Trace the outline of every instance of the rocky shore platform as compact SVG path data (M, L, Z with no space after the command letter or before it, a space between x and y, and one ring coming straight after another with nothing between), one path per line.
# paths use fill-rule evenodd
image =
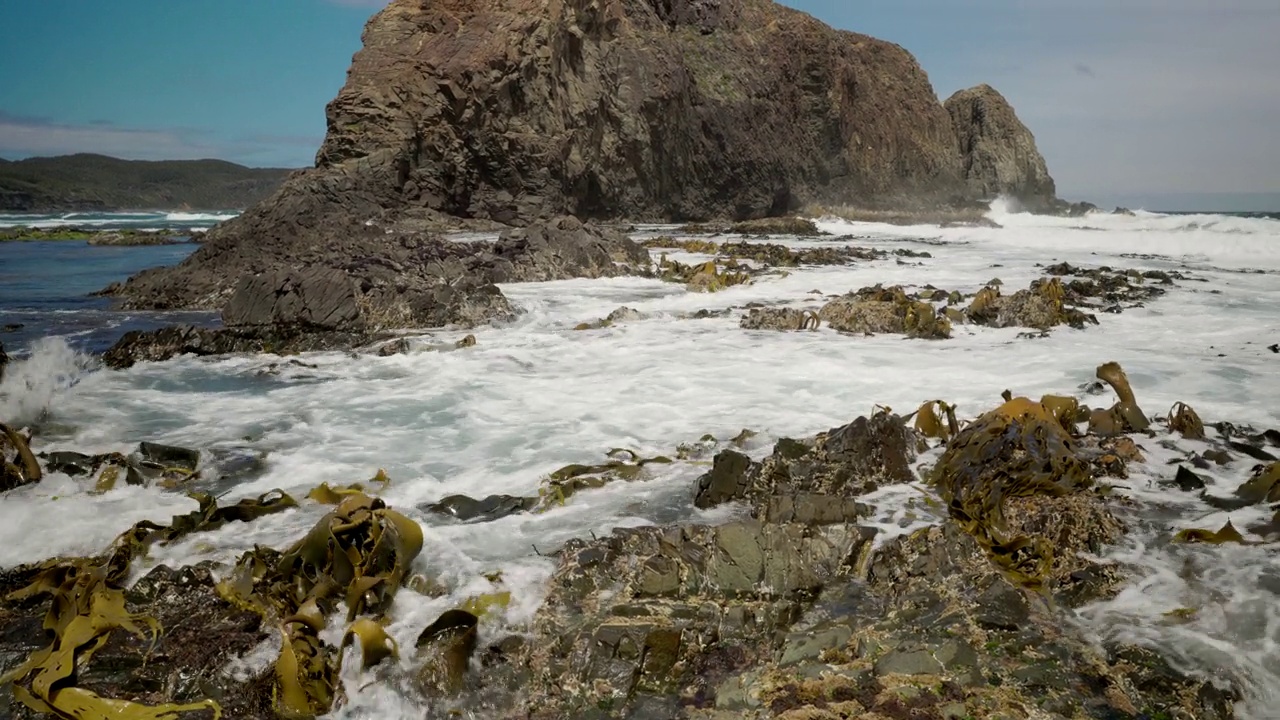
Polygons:
M418 701L428 717L619 718L958 720L977 718L1068 720L1227 720L1240 691L1227 681L1186 674L1149 647L1093 640L1073 618L1077 608L1113 595L1132 579L1126 566L1098 558L1130 531L1128 501L1112 487L1146 462L1144 446L1192 447L1169 492L1197 492L1194 469L1208 457L1241 469L1238 491L1212 501L1237 508L1280 501L1277 432L1206 423L1185 404L1158 418L1143 412L1121 366L1107 362L1097 368L1101 407L1087 408L1084 397L1018 397L1009 392L976 417L960 418L950 404L932 400L905 416L885 408L811 437L783 438L756 460L741 449L752 433L722 443L708 437L650 459L620 449L599 465L570 465L546 477L537 496L446 497L422 507L392 508L377 497L391 479L381 472L343 487L324 484L297 498L278 490L227 505L198 490L203 452L145 442L130 451L90 456L67 449L32 453L30 433L0 424L4 490L36 482L52 471L82 478L102 494L140 483L190 492L200 507L163 524L142 521L90 557L61 557L0 571L0 675L9 690L0 697L4 717L289 718L323 716L346 703L344 677L389 684ZM706 471L687 488L687 502L700 508L734 506L740 511L724 524L638 527L537 550L558 563L539 611L522 627L500 622L510 592L479 594L423 624L410 645L387 634L402 594L441 595L441 579L421 573L420 557L431 553L420 524L433 516L482 523L514 513L545 513L612 483L642 481L646 465L703 462ZM285 547L258 546L232 562L133 570L152 550L229 525L263 523L306 504L330 507L312 529ZM919 512L934 520L919 530L890 534L868 523L867 494L908 483L920 488ZM1267 526L1184 531L1166 540L1175 543L1258 543L1280 537L1280 515ZM1248 471L1240 456L1271 459ZM937 462L919 468L921 454L937 451Z

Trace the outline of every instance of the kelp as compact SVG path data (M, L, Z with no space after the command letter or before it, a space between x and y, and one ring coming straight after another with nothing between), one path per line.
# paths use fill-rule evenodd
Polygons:
M0 453L0 493L24 485L39 482L42 478L42 470L26 439L6 424L0 422L0 431L3 435L5 440L15 451L17 464L10 462L5 453Z
M819 316L834 330L853 333L902 333L912 338L945 339L951 336L951 324L945 315L940 315L932 304L914 299L900 286L884 287L877 284L828 302L819 312Z
M460 609L452 609L443 613L419 635L415 645L425 661L418 672L417 679L420 689L429 696L437 696L455 693L463 686L469 663L477 644L477 628L479 618L473 613Z
M1076 435L1076 423L1080 415L1080 405L1076 398L1067 396L1045 395L1040 398L1040 403L1054 418L1069 435Z
M1203 423L1199 416L1191 407L1182 402L1177 402L1172 407L1168 415L1168 422L1171 431L1176 432L1189 439L1203 440L1206 436Z
M924 403L914 412L904 417L904 421L910 421L914 415L914 428L926 437L941 439L945 442L959 432L958 425L955 414L955 406L940 400L933 400ZM946 424L942 423L945 416ZM938 416L941 411L942 417Z
M1177 543L1195 543L1218 544L1230 543L1243 544L1250 544L1233 525L1229 519L1224 526L1216 531L1212 531L1201 529L1184 529L1175 534L1173 541Z
M1039 495L1061 496L1092 485L1090 466L1078 455L1076 443L1048 407L1024 397L1015 397L975 420L956 435L932 472L931 482L938 487L953 519L989 551L996 563L1017 582L1032 588L1040 589L1053 560L1053 546L1043 538L1012 537L1004 514L1004 504L1012 498Z
M382 500L362 494L350 494L319 521L308 534L282 553L259 547L243 555L228 578L218 585L219 595L239 606L279 620L284 641L275 666L277 712L286 717L306 717L327 712L335 700L339 655L318 637L326 617L341 599L348 607L347 621L355 623L349 632L372 632L368 625L357 620L360 615L381 616L388 610L398 589L405 583L411 563L422 550L423 534L418 523L387 507Z
M1096 376L1111 386L1119 401L1107 410L1096 410L1091 413L1089 420L1089 431L1099 435L1107 436L1147 430L1150 424L1138 405L1127 376L1119 364L1115 362L1109 362L1097 367Z
M979 324L988 324L994 322L998 314L998 302L1001 297L998 287L993 285L988 285L977 292L965 312L970 321Z
M99 559L54 560L46 563L29 585L8 595L8 601L22 601L48 596L52 599L43 625L53 637L50 645L33 653L22 665L0 678L0 683L13 683L13 696L34 710L70 720L175 720L181 713L212 709L215 718L222 716L219 704L211 699L195 703L148 706L124 700L109 699L75 686L77 668L84 668L116 629L155 641L162 630L156 621L127 612L123 587L133 560L145 554L151 544L171 542L195 532L211 530L233 521L247 521L294 506L292 499L282 492L275 492L220 509L210 496L199 496L200 509L173 518L169 527L142 521L116 539L109 554Z
M354 483L347 485L330 486L326 481L308 492L307 497L322 504L331 505L339 505L345 498L355 495L369 494L372 490L364 483ZM378 490L385 490L390 483L390 478L383 469L379 469L374 477L367 483L378 485Z
M637 479L646 465L653 463L670 464L673 460L665 456L641 458L632 450L612 449L607 455L613 459L606 463L594 465L573 464L560 468L549 475L540 486L536 505L532 512L544 512L556 506L564 505L571 496L584 489L598 489L618 479L629 481ZM627 460L616 459L619 454L630 454Z
M1237 488L1234 495L1246 504L1251 505L1280 502L1280 461L1269 465L1258 467L1250 479Z
M659 264L660 278L667 281L684 283L691 290L702 292L716 292L734 286L750 282L751 278L750 272L727 269L722 273L718 263L714 260L695 265L688 265L667 259L665 253L660 259Z
M343 647L354 644L358 641L360 646L362 662L362 670L366 670L376 665L386 658L398 658L399 648L395 641L386 631L382 625L370 619L364 618L355 621L348 629L344 636Z

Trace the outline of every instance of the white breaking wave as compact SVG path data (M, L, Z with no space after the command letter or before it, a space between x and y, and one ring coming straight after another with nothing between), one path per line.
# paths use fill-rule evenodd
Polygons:
M221 211L217 212L130 212L37 214L29 213L0 213L0 228L25 227L41 229L51 229L67 227L111 229L207 228L238 215L239 211Z
M0 419L19 426L39 420L52 404L58 395L67 391L80 381L87 371L97 365L96 360L75 350L61 337L52 337L35 341L27 357L12 360L5 368L0 386Z
M1206 419L1280 427L1280 357L1265 348L1280 339L1280 281L1244 270L1280 271L1280 223L1257 220L1248 234L1172 216L1092 214L1084 218L1046 218L992 209L1002 228L911 228L823 220L820 226L859 245L929 251L933 258L891 258L843 267L803 268L709 295L653 280L621 278L503 286L504 292L526 312L511 325L478 329L476 347L454 352L418 352L384 358L325 353L299 358L314 367L283 364L273 356L194 359L79 375L77 361L44 349L53 378L0 409L72 426L56 443L37 437L38 450L127 451L142 439L203 448L210 474L217 477L220 456L265 454L264 467L232 487L226 503L279 487L299 496L318 483L363 481L384 467L394 481L383 497L425 523L426 546L413 571L440 578L452 592L439 600L401 592L388 631L405 648L438 613L474 593L493 589L485 574L498 570L516 602L498 622L519 625L535 613L554 562L538 555L572 538L648 523L721 521L738 511L730 507L706 513L691 508L692 483L705 467L679 463L658 468L653 478L577 494L564 508L480 524L446 524L431 518L420 508L448 494L535 494L542 476L568 463L599 461L610 447L629 447L644 455L666 454L708 432L725 439L748 427L762 433L749 448L759 458L777 437L806 435L848 422L882 404L906 411L933 397L948 399L970 417L996 405L1004 388L1024 395L1077 394L1100 363L1115 359L1127 369L1143 409L1153 416L1184 400ZM1081 620L1098 636L1150 643L1189 668L1235 677L1248 691L1241 717L1262 720L1280 704L1280 589L1263 579L1280 576L1280 557L1272 549L1172 546L1154 529L1137 525L1132 538L1110 556L1136 568L1139 580L1117 599L1084 609ZM996 276L1010 292L1041 276L1042 265L1062 261L1081 266L1176 270L1193 276L1147 306L1099 316L1101 325L1082 331L1060 328L1044 339L1018 339L1019 330L958 326L951 341L915 341L896 336L854 337L831 332L749 332L738 328L739 309L726 318L683 319L688 313L765 301L816 307L821 296L879 283L975 291ZM90 495L89 483L54 474L38 485L8 494L0 505L0 566L100 548L139 518L161 521L196 506L187 498L145 487ZM306 532L325 510L305 501L300 508L246 525L236 524L152 551L149 564L231 559L258 543L282 547ZM1148 447L1149 464L1123 487L1143 507L1162 507L1178 527L1209 526L1222 519L1196 498L1148 485L1172 472L1167 451ZM353 700L337 717L421 718L422 710L384 683L343 676ZM917 490L887 488L875 496L877 527L902 532L913 522L903 508ZM647 316L599 330L573 331L576 324L603 317L623 304ZM1216 491L1229 491L1249 473L1246 462L1212 472ZM1163 613L1197 603L1202 613L1172 629ZM1202 570L1198 586L1180 573L1189 557ZM462 333L440 332L429 340L449 344ZM27 360L17 377L42 377ZM835 238L787 245L836 244ZM1253 516L1233 512L1238 527Z

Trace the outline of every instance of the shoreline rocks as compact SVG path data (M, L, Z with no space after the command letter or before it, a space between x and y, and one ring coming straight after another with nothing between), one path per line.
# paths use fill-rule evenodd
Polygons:
M293 352L346 349L386 340L392 330L408 328L471 327L513 319L517 313L495 283L548 281L581 277L594 278L649 272L649 253L618 231L598 228L567 217L503 232L496 242L454 242L437 238L386 234L374 227L299 255L257 272L222 257L225 247L208 245L174 268L158 268L103 292L112 294L142 287L162 306L176 306L193 297L202 305L222 307L222 329L166 328L148 333L130 332L104 355L109 367L126 367L139 360L159 360L186 352L207 355L234 352ZM164 276L187 268L199 278L180 290L165 285Z
M529 625L506 635L480 620L488 608L511 601L503 592L471 598L425 627L413 649L412 671L378 663L392 654L379 621L399 588L439 595L432 579L407 573L412 559L425 548L420 527L367 493L390 480L381 472L369 483L315 488L304 500L336 507L288 549L252 549L229 570L208 565L154 569L128 590L121 584L128 565L149 547L234 522L270 522L269 515L298 504L280 492L220 508L212 497L197 495L201 508L164 526L139 523L99 558L66 558L0 571L0 617L8 630L0 640L0 661L26 688L40 661L46 610L55 619L89 611L73 598L120 599L124 614L98 628L104 644L78 654L78 671L64 684L80 696L191 710L213 708L252 720L285 712L322 714L342 705L339 646L319 635L347 584L368 590L351 603L343 645L359 642L361 651L344 657L422 701L499 717L696 719L1007 718L1189 717L1231 720L1236 693L1180 672L1151 649L1112 642L1094 643L1070 618L1071 609L1112 596L1126 580L1123 567L1099 562L1096 556L1130 530L1115 512L1125 500L1103 492L1103 478L1125 476L1126 462L1144 462L1130 439L1080 433L1078 420L1090 413L1064 398L1012 399L944 438L945 452L923 479L941 490L942 502L922 497L932 523L890 538L863 522L872 510L859 500L877 489L916 481L914 463L941 429L883 410L809 438L782 439L759 461L738 451L748 431L724 446L707 437L697 448L719 448L709 469L690 488L690 502L703 509L736 502L747 514L720 525L687 524L619 529L606 537L571 540L559 550L545 601ZM512 513L545 511L612 480L639 480L643 466L673 461L616 450L600 466L569 466L553 474L538 496L443 497L426 511L464 522L486 522ZM193 450L143 443L130 459L104 460L196 472L202 458ZM1197 437L1198 416L1185 405L1170 412L1168 432ZM1274 468L1241 486L1247 502L1260 502L1280 475ZM161 631L157 644L123 631L128 617L153 617ZM98 460L62 450L43 457L51 469L93 464ZM1117 365L1098 369L1124 402L1136 405ZM1234 428L1226 437L1272 444L1272 434ZM35 717L27 706L6 698L0 707L17 719ZM1221 542L1225 531L1174 537L1174 542ZM264 649L277 657L275 664L245 662Z

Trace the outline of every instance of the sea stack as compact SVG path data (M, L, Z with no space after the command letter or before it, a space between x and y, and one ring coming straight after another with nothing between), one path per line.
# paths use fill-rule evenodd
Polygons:
M1046 163L1036 146L1033 134L1019 119L1006 99L991 86L983 84L954 94L944 102L955 131L968 193L977 199L993 199L1002 195L1015 198L1030 210L1045 210L1056 203L1055 184L1048 171Z
M207 233L204 246L177 267L146 272L108 291L130 308L221 308L244 276L298 266L351 264L335 255L355 237L391 238L462 226L526 226L566 215L590 221L683 221L756 218L797 212L812 204L912 211L974 202L1008 185L1031 205L1051 205L1054 190L1029 134L994 90L975 103L954 103L949 114L914 57L896 44L832 28L803 13L766 0L395 0L369 21L343 88L327 108L328 131L313 168L294 173L272 197ZM959 112L965 105L996 110Z

